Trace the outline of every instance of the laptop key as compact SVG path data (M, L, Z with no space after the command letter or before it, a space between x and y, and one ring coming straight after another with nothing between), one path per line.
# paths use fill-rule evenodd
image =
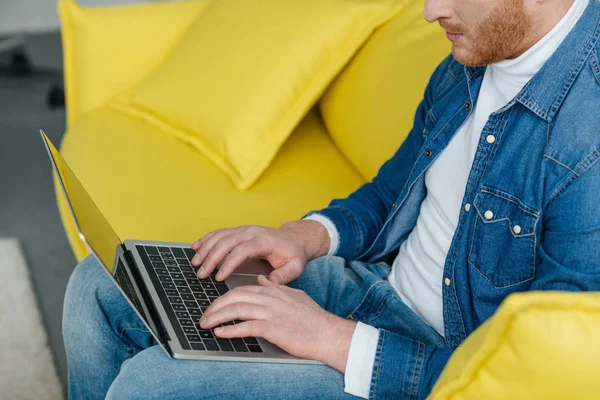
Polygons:
M236 338L235 339L231 339L231 342L234 348L237 352L248 352L248 350L242 339Z
M201 300L207 299L207 295L205 293L201 292L195 292L194 295L196 299Z
M231 343L226 339L217 339L217 343L218 343L221 350L226 351L234 351L234 349Z
M178 296L179 294L179 292L175 289L168 289L166 290L165 291L168 297L169 296Z
M193 317L199 317L203 315L200 309L196 308L189 308L188 310L189 314Z
M165 267L164 263L160 262L153 262L152 264L154 268L165 268Z
M187 335L187 338L189 342L201 342L200 336L196 335Z
M187 301L187 300L191 301L195 300L194 295L190 294L183 294L181 295L182 299Z
M152 246L144 246L145 249L148 255L158 255L158 251L156 247Z
M164 253L171 253L170 248L166 247L163 247L159 246L158 249L159 252Z
M203 292L203 290L201 286L194 285L190 285L190 288L192 292Z
M197 331L195 327L183 327L184 332L187 334L192 334L196 335L197 333Z
M207 300L198 300L198 304L202 307L208 307L211 303Z
M183 302L183 300L179 297L169 297L169 300L171 304L182 304Z
M174 280L173 283L178 286L187 286L187 283L183 280Z
M166 260L173 260L176 258L170 253L161 253L162 258Z
M219 295L219 293L215 290L205 290L206 294L211 297L218 297Z
M214 336L210 330L200 330L198 331L201 337L201 338L206 339L214 339Z
M154 262L163 262L162 257L161 257L157 255L151 255L153 256L149 256L150 260Z
M206 282L202 282L201 284L204 289L214 290L215 288L215 287L212 283Z
M204 343L206 347L207 350L212 351L219 351L219 348L216 341L212 340L205 340Z
M171 248L171 252L177 257L185 257L185 254L182 248L172 247Z
M186 312L180 311L176 311L176 315L178 318L185 319L190 318L190 315Z
M161 283L163 287L163 288L168 289L175 289L176 286L173 283L169 282L161 282Z
M162 275L158 277L161 282L172 282L172 280L170 276L166 275Z
M177 266L177 263L173 260L171 260L165 259L164 262L166 265L171 266Z
M198 306L196 302L197 301L186 301L183 303L187 306L185 307L192 308L198 308Z
M215 285L215 286L218 291L220 295L223 295L229 291L229 289L226 284L222 283L219 283Z
M258 353L262 353L263 352L260 346L256 345L248 345L248 349L252 352Z
M198 278L191 279L189 278L185 280L187 281L187 282L189 286L193 285L196 285L198 282Z
M156 269L155 270L156 274L159 275L169 275L168 271L166 270L168 269L162 268L158 268Z
M189 266L190 264L190 262L186 259L181 258L177 258L176 261L177 261L179 265L185 266Z
M168 266L167 268L170 273L179 273L180 271L180 269L178 267L174 266Z
M193 321L192 323L191 319L180 319L179 321L180 325L185 327L186 326L194 326Z
M252 337L247 337L243 339L246 344L249 345L258 345L258 342L256 338Z
M180 289L179 287L179 292L183 294L190 294L192 293L190 288L188 287L181 287Z
M174 273L171 275L173 279L184 279L183 274L179 273Z
M196 252L196 251L190 248L184 248L183 250L189 260L190 260L195 256Z
M186 307L182 304L173 304L172 307L175 311L186 311Z
M196 274L192 272L183 272L183 276L187 279L192 279L197 278Z
M192 349L197 350L203 351L207 349L205 347L202 343L192 342L191 345Z

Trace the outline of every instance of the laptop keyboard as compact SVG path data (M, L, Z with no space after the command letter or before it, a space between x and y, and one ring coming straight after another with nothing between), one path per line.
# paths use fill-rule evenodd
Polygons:
M218 282L214 279L215 271L207 279L199 279L196 274L196 269L191 264L191 260L196 252L190 248L135 245L166 310L171 323L174 328L183 348L204 351L245 352L263 352L256 338L245 338L227 339L217 338L211 330L203 330L199 325L199 320L204 312L217 297L226 293L229 289L224 282ZM231 321L220 326L231 325L243 321Z

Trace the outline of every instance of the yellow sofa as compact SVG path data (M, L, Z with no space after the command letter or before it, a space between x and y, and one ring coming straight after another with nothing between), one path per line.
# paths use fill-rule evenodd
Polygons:
M62 22L67 108L67 131L61 144L61 152L119 235L124 238L190 242L217 228L249 224L273 226L302 217L306 212L323 207L333 198L344 197L374 175L379 167L399 146L412 125L413 116L429 77L437 65L449 52L449 45L438 26L425 23L422 17L423 1L405 1L400 12L371 36L327 89L322 101L306 114L261 177L246 191L238 191L216 166L195 149L162 131L156 126L110 107L110 100L142 81L167 55L190 23L204 9L205 1L187 1L100 8L81 8L71 0L60 0L59 7ZM483 326L455 353L431 396L435 399L532 398L542 392L545 398L563 398L569 387L557 382L576 362L561 345L566 337L586 340L600 330L598 298L591 295L557 294L521 294ZM76 232L61 192L57 190L57 199L66 232L76 257L81 260L88 252ZM591 369L581 374L576 394L592 394ZM555 358L538 374L534 361L543 362L549 348L559 349ZM568 315L577 334L571 337L559 317ZM527 341L545 344L532 348ZM517 368L519 376L511 374L511 368ZM546 335L541 343L538 334ZM586 358L579 350L575 355ZM551 389L558 384L561 390Z

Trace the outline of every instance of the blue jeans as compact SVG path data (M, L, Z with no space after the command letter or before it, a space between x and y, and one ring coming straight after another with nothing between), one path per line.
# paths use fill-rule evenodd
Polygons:
M95 257L89 256L73 272L66 293L63 321L63 332L68 361L69 399L189 399L209 398L214 399L309 399L313 398L348 399L356 397L344 393L344 375L327 365L312 365L179 360L168 358L105 273ZM346 261L338 257L322 257L307 264L305 274L289 285L307 292L319 305L339 316L355 319L376 327L390 330L425 343L443 346L444 340L404 304L386 280L390 268L386 263L372 264Z

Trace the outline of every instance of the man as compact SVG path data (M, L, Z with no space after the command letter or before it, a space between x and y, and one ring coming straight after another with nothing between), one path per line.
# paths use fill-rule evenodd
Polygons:
M396 154L381 169L376 177L347 198L333 201L329 207L275 229L254 226L217 230L192 244L197 253L193 261L203 279L224 259L216 279L225 279L245 258L265 257L275 269L269 277L259 277L257 286L236 288L214 302L199 322L206 330L237 318L246 321L214 330L221 337L261 336L299 357L323 361L323 366L186 361L168 359L91 257L76 269L69 285L65 308L64 331L69 367L71 397L146 398L353 398L426 398L456 347L492 314L509 293L532 290L600 290L600 161L600 0L426 0L424 17L430 22L438 21L453 44L452 54L435 70L415 117L413 130Z

